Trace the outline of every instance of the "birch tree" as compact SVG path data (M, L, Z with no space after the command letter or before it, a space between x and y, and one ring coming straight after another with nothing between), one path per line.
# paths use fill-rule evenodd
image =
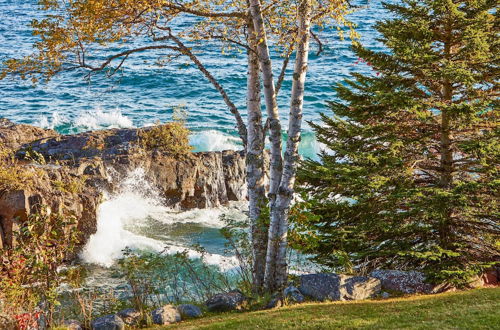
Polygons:
M34 33L40 40L35 45L35 52L26 58L6 60L1 77L16 75L34 80L48 79L62 71L77 70L88 78L103 71L111 75L121 69L128 58L139 52L166 50L171 58L182 56L188 59L212 85L218 91L234 118L237 130L246 152L249 207L253 253L253 285L257 292L263 288L273 291L285 285L287 277L286 251L287 247L288 213L293 196L301 128L310 38L317 42L319 53L322 49L321 35L312 32L314 27L319 31L326 27L353 27L345 18L350 9L347 0L294 0L288 1L266 0L202 0L180 1L152 0L79 0L72 1L40 0L41 9L47 11L47 18L32 23ZM228 92L197 56L196 45L219 45L223 51L237 49L246 52L248 66L246 122ZM277 101L290 59L295 55L286 148L282 146L282 126ZM275 68L271 60L271 48L282 54L280 66ZM269 136L269 168L265 167L265 138ZM110 53L110 45L119 46L122 51ZM265 115L262 110L261 93L264 97ZM269 173L269 187L265 183L265 173ZM273 69L278 69L280 75L275 79ZM177 23L190 19L191 25Z

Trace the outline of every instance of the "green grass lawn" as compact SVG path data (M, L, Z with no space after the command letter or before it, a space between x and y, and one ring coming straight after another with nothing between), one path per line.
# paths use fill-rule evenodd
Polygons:
M500 288L488 288L435 295L415 296L403 298L355 302L312 303L299 305L268 311L220 314L190 321L183 322L168 328L179 329L324 329L352 329L357 328L384 329L500 329Z

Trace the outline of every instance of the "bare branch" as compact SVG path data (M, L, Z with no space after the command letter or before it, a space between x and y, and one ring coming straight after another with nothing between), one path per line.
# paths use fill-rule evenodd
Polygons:
M223 98L226 104L229 108L231 113L235 116L238 132L243 143L245 150L247 145L247 129L239 112L239 111L233 102L232 102L227 93L224 89L193 53L180 39L176 37L171 33L169 28L164 28L162 29L170 31L168 38L173 41L177 44L179 48L181 53L189 57L191 60L205 76L219 92Z
M180 51L179 48L167 45L152 45L150 46L146 46L133 49L122 52L109 57L98 67L92 66L85 63L81 63L80 67L89 69L93 72L101 71L105 68L114 60L123 57L128 57L130 54L140 52L147 50L156 49L170 49ZM120 64L120 67L123 63L123 60Z
M282 66L281 71L278 77L276 85L276 96L278 95L285 77L287 66L288 68L289 61L294 49L294 46L290 46L290 47L284 59Z
M323 51L323 44L319 37L311 30L310 33L311 35L318 45L318 50L316 54L316 56L319 56Z

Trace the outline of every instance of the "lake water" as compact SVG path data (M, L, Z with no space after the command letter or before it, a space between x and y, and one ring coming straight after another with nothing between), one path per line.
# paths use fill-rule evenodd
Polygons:
M68 133L114 127L138 127L171 119L173 107L184 106L188 113L187 122L192 131L191 142L197 152L240 148L232 116L217 92L195 67L186 65L186 59L180 59L160 68L154 65L159 53L139 53L125 62L123 73L111 79L95 78L90 84L84 80L81 72L62 73L49 82L35 87L26 82L8 79L0 81L0 115L19 123L26 123L54 129L62 133ZM207 247L212 262L221 265L228 261L223 255L223 243L218 231L221 224L218 218L220 214L229 212L236 216L243 216L241 212L245 207L241 205L215 210L195 210L179 214L163 207L156 195L134 187L149 187L139 169L123 182L122 192L109 197L101 207L99 217L99 231L91 240L82 256L86 261L107 266L120 256L120 250L127 246L157 250L168 244L173 250L183 249L194 243L199 243ZM316 47L313 43L307 80L304 108L304 120L317 120L320 112L328 112L326 101L335 99L331 85L345 78L352 72L369 72L369 68L359 63L349 48L350 40L340 40L335 31L324 31L327 40L323 54L315 56ZM30 54L34 40L29 25L30 20L41 15L34 0L0 0L0 60ZM195 49L200 59L221 83L241 112L245 113L246 61L244 56L233 54L223 55L215 45ZM354 4L367 7L357 11L349 17L357 23L362 42L371 49L378 50L382 46L376 40L377 35L372 25L385 15L380 1L356 0ZM319 148L312 133L306 126L300 151L304 157L314 157ZM284 83L279 100L280 112L284 120L288 113L289 93L291 82L290 75ZM274 62L280 61L279 57L273 56Z

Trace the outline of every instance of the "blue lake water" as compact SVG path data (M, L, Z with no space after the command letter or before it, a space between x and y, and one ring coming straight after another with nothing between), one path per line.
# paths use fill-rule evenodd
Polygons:
M7 79L0 81L0 115L16 122L33 124L66 133L113 127L137 127L170 120L174 107L184 106L188 113L188 125L192 131L191 142L198 152L241 148L232 117L219 94L195 67L186 65L187 59L180 59L161 67L154 65L160 53L151 52L138 54L125 62L123 72L110 79L95 77L90 84L84 80L82 72L62 73L46 84L32 86L29 82ZM112 264L126 246L130 247L160 250L166 245L175 250L187 248L193 243L199 243L206 247L213 263L224 264L223 242L217 230L221 225L219 215L226 212L241 217L242 205L216 210L195 210L179 214L162 206L161 199L142 194L138 186L150 189L139 168L137 173L132 173L124 182L120 192L107 198L99 210L98 231L91 240L82 255L83 260L106 266ZM369 73L369 67L359 63L349 48L350 40L340 40L335 30L326 30L321 33L326 41L324 53L316 57L316 44L312 48L304 104L304 120L317 120L320 112L328 112L326 101L336 98L331 85L346 78L354 71ZM42 17L34 0L0 0L0 60L30 54L34 40L29 24L32 19ZM222 54L216 45L195 48L197 56L221 83L241 112L245 116L246 62L244 54ZM376 50L381 48L373 24L386 15L380 1L354 0L353 4L364 6L349 17L357 23L362 42L369 48ZM300 152L304 157L314 157L319 147L312 132L305 126ZM280 113L284 120L287 116L291 81L290 75L284 82L279 99ZM275 55L273 59L278 75L280 57Z
M153 51L134 55L125 63L123 72L110 79L96 76L90 84L84 80L82 72L62 73L49 82L33 87L30 83L11 79L0 81L0 116L16 121L55 129L63 133L110 127L142 126L171 119L173 106L184 106L189 113L188 125L194 131L191 141L198 151L204 151L240 148L232 117L219 94L194 66L186 66L187 59L183 58L161 67L153 64L162 53ZM320 112L328 112L325 102L335 97L331 88L332 84L345 78L353 71L368 71L367 67L356 63L357 59L349 49L350 41L340 39L334 30L320 33L326 41L324 53L316 57L316 45L313 44L307 81L304 111L304 120L316 120ZM12 57L20 57L30 53L35 39L31 34L30 21L34 18L40 18L42 14L37 8L36 0L0 0L0 60ZM222 84L244 116L245 110L246 62L244 54L221 55L220 48L214 45L195 50L200 59ZM380 1L356 0L354 4L367 7L358 10L349 17L356 22L364 44L373 49L380 48L372 25L385 14ZM289 75L285 82L279 98L280 113L285 120L288 113L291 79ZM306 128L300 152L307 157L313 157L318 148L312 135ZM274 55L274 65L278 71L280 58Z

